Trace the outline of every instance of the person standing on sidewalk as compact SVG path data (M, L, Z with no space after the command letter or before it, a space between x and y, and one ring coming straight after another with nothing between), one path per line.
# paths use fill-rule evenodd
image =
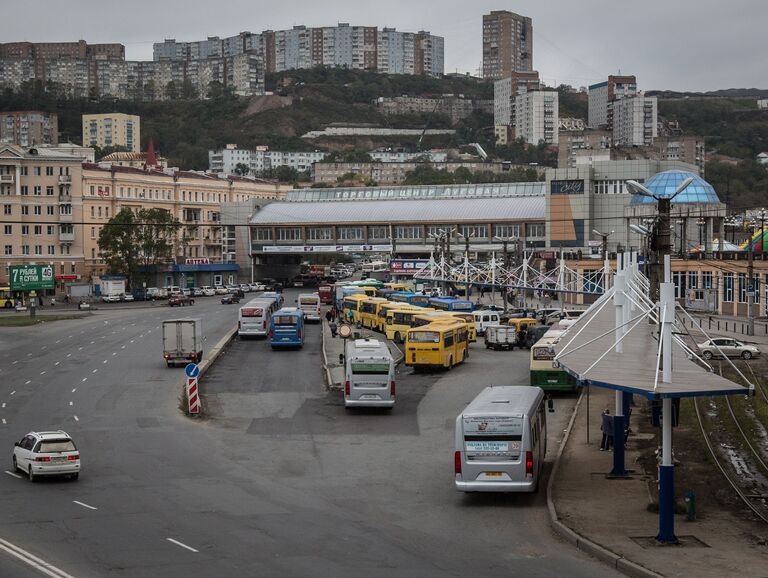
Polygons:
M325 316L327 323L329 323L330 324L333 319L331 310L330 309L326 311Z
M611 450L613 438L613 418L610 414L610 410L606 408L601 415L601 427L602 437L600 447L600 451L606 451Z

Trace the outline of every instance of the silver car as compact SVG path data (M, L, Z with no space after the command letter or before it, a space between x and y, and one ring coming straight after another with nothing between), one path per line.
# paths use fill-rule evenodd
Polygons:
M760 356L761 352L756 346L750 344L746 344L730 338L716 338L697 345L702 357L707 360L723 356L727 357L740 358L747 360Z
M73 479L78 479L80 471L80 455L71 437L65 431L30 432L19 442L15 443L12 459L14 471L21 471L27 474L30 481L35 481L38 476L68 475Z

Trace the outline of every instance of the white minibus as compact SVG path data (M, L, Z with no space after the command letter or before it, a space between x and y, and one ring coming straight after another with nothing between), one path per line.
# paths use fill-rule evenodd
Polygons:
M307 321L321 322L321 301L318 293L313 293L309 294L299 294L297 301L298 307L304 314L306 322Z
M238 321L238 334L241 339L248 337L266 337L269 332L270 322L272 314L278 308L277 301L273 298L259 298L250 301L246 304L240 307Z
M394 361L386 344L374 339L358 339L349 341L344 358L345 364L345 381L344 398L345 408L361 406L391 408L395 405L395 384Z
M500 324L500 316L499 312L491 310L476 310L471 313L474 316L477 335L484 335L487 327L490 325Z
M462 412L456 419L454 464L456 490L464 492L533 492L537 490L545 458L547 429L546 424L545 397L543 390L537 387L525 386L495 386L484 389Z

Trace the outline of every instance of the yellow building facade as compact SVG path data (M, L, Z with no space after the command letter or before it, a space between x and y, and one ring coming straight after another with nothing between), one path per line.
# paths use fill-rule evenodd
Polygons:
M140 152L141 144L140 117L136 115L130 115L122 113L108 113L106 114L87 114L82 116L83 137L82 144L86 146L103 148L119 146L124 147L130 152L136 153Z

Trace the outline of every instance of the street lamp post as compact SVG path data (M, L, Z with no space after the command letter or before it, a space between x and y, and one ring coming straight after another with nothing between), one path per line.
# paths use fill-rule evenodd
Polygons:
M474 236L474 232L469 232L469 234L465 234L460 232L456 234L464 239L465 243L465 265L467 265L469 260L470 240ZM467 300L470 296L470 283L468 267L465 267L465 296Z
M706 254L708 250L708 248L704 246L704 227L706 224L706 220L701 217L697 219L696 223L698 227L699 237L699 246L701 247L701 251ZM708 245L708 240L707 243Z
M755 289L754 278L754 261L755 243L753 239L755 226L755 221L750 221L749 226L749 239L747 277L747 305L748 327L747 334L754 337L754 313Z
M505 276L508 266L508 243L517 239L514 237L506 237L494 236L493 239L501 242L503 250L503 267L505 271ZM508 312L507 287L508 278L504 277L501 288L501 293L503 304L503 310L505 314Z

